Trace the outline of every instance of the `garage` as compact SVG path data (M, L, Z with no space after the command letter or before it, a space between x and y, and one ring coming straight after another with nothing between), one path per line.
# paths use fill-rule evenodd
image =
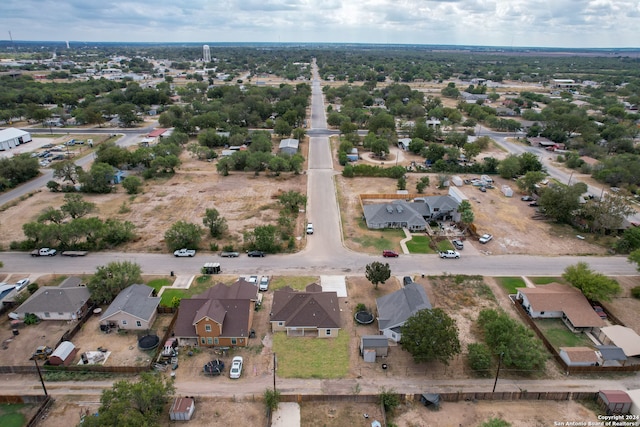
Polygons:
M32 139L30 133L19 129L13 128L8 128L0 131L0 151L4 151L13 148L17 146L31 141Z

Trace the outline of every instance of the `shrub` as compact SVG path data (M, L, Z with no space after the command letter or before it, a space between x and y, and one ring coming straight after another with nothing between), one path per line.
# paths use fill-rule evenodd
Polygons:
M468 345L468 359L469 365L473 371L487 371L491 366L491 352L489 348L486 344L480 343L473 343Z
M640 286L637 286L631 289L631 294L634 298L639 299L640 299Z

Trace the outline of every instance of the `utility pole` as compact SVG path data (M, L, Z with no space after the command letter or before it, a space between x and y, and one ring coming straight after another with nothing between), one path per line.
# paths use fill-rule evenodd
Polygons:
M48 395L44 381L38 364L37 362L37 358L35 356L34 359L33 359L39 376L45 396L49 396Z
M495 392L499 375L502 362L504 354L504 352L501 352L500 354L499 361L496 373L496 375L494 383L492 392Z
M276 392L276 376L277 358L276 353L273 353L273 385L274 395Z

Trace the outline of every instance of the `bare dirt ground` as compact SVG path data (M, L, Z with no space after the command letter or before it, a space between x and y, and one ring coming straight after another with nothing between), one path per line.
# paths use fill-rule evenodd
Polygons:
M637 315L640 313L640 300L632 297L631 294L631 289L636 286L640 285L640 279L637 277L616 277L616 279L622 288L622 292L618 295L612 298L611 302L603 302L602 304L628 327L633 328L636 332L640 332L640 316Z
M383 415L380 405L374 404L355 403L347 402L333 402L329 403L319 402L307 402L300 405L300 412L302 423L305 427L341 427L345 426L360 427L370 427L373 420L383 421Z

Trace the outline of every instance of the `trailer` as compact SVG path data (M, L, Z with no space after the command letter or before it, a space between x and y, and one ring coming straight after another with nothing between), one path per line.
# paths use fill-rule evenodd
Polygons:
M88 251L62 251L61 254L62 256L75 257L82 257L87 255L88 253Z

